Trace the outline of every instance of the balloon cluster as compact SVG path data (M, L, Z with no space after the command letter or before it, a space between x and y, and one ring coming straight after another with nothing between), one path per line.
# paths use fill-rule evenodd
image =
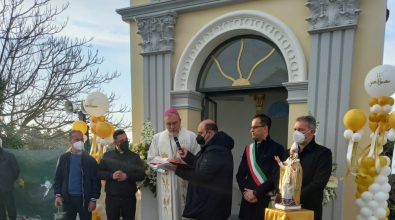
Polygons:
M365 79L365 89L372 98L369 101L370 113L368 118L369 122L369 127L372 133L370 136L370 144L364 148L359 148L358 145L362 138L363 134L362 130L367 120L363 111L359 109L352 109L347 112L343 119L344 124L347 129L344 133L344 137L349 141L347 152L347 174L350 173L354 175L357 186L356 199L356 203L359 209L356 220L387 220L389 213L388 204L387 202L391 188L388 182L388 177L391 173L390 160L387 156L380 156L383 150L383 146L388 140L395 141L395 113L390 113L395 100L391 96L395 91L395 67L388 65L382 65L374 68L368 73Z
M83 103L84 110L90 115L89 122L89 126L83 121L77 121L73 122L72 127L73 130L79 130L84 134L90 129L91 134L93 134L91 149L90 154L99 162L103 155L103 147L112 143L113 142L112 135L115 129L113 125L106 121L104 114L108 111L109 107L109 103L107 97L103 94L99 92L93 92L87 96ZM84 138L86 141L87 137L85 135Z

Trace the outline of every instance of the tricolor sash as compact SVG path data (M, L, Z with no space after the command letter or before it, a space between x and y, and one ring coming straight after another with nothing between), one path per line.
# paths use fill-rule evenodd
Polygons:
M246 149L246 153L248 165L251 175L253 179L257 186L258 186L265 182L267 179L266 175L263 172L260 168L256 160L256 153L255 147L256 149L256 144L254 143L249 144L251 145L247 145Z

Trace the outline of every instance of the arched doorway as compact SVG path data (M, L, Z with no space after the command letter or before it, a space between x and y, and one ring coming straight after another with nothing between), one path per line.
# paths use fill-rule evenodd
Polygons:
M263 113L268 115L272 118L271 137L278 142L286 146L287 140L288 114L287 92L282 83L288 81L288 73L285 61L280 51L276 45L266 38L254 35L240 35L227 40L215 48L205 61L200 71L196 86L197 90L205 96L202 102L202 119L209 118L214 119L217 123L220 129L224 131L234 138L235 146L232 151L234 158L234 173L236 174L245 146L251 142L249 130L251 117L258 113ZM237 186L237 182L234 179L232 214L237 215L241 198L241 194Z
M303 51L292 31L278 19L265 13L249 10L243 10L226 14L217 18L201 29L189 43L183 53L177 66L171 100L173 107L202 112L202 116L216 119L220 129L226 131L235 139L236 143L233 153L236 173L245 145L251 141L249 130L251 117L258 112L266 113L273 118L271 137L286 146L288 131L288 116L290 99L296 102L305 102L307 89L305 60ZM235 180L234 183L232 214L237 215L241 198L241 194ZM288 88L289 84L296 84L292 91ZM302 98L298 95L303 90ZM286 82L287 90L283 87Z

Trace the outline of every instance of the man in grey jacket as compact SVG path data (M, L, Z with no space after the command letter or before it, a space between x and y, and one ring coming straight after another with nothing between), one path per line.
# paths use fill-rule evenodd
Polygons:
M2 141L0 138L0 219L7 219L7 213L10 220L16 220L16 210L14 198L13 193L13 185L15 181L19 175L19 167L16 160L15 156L11 153L4 150L2 145Z

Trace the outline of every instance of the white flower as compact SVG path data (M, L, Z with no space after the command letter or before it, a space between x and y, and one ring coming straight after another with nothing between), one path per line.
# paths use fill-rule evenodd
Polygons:
M336 188L338 185L338 178L334 176L330 176L329 180L326 186L327 187L332 188Z

